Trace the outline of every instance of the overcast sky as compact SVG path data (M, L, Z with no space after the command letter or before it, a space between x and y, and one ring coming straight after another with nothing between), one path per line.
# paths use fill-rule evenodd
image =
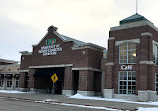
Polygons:
M47 32L47 28L51 25L58 27L58 31L59 33L79 40L96 44L107 48L107 42L109 35L109 31L110 27L119 26L119 21L136 13L136 0L0 0L0 58L15 60L20 61L20 55L19 51L32 51L32 45L38 43L43 37ZM152 22L158 27L158 0L138 0L138 13L144 16Z

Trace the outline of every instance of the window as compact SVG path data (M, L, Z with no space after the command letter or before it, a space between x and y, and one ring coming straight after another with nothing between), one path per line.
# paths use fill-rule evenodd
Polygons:
M11 88L12 84L12 80L10 79L8 80L7 81L7 87L10 88Z
M29 74L27 72L26 77L26 86L28 89L29 83Z
M158 65L158 45L154 44L153 47L153 61L155 65Z
M136 72L134 71L120 71L119 74L119 94L136 94Z
M16 79L15 82L15 87L18 88L19 86L19 80Z
M158 73L156 73L155 76L155 90L157 93L158 95Z
M0 79L0 87L3 87L3 81L4 83L3 79Z
M126 42L128 43L124 43L120 45L119 46L119 60L120 64L135 63L136 63L136 43Z

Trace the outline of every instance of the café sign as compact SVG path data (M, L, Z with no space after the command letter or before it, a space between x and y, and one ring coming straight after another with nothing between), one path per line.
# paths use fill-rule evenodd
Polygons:
M45 42L45 46L42 46L40 50L37 52L43 54L43 56L53 55L57 55L57 52L61 52L62 51L62 47L60 47L60 44L56 44L56 39L54 38L50 39L47 39Z
M121 65L121 70L132 70L132 65Z

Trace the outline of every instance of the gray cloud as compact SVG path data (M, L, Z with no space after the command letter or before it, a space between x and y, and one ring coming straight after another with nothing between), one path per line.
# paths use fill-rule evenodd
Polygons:
M107 47L107 43L108 35L110 27L119 25L119 21L135 13L135 0L98 0L100 1L94 0L16 0L12 1L8 0L1 0L0 3L0 48L0 56L7 59L20 60L20 56L19 51L25 50L32 51L32 45L38 43L43 37L47 31L47 29L51 24L59 28L58 32L65 35L72 37L76 39L97 44L102 46ZM157 17L156 16L156 12L158 8L158 1L154 0L138 0L139 7L138 8L138 12L143 15L156 25L158 25Z

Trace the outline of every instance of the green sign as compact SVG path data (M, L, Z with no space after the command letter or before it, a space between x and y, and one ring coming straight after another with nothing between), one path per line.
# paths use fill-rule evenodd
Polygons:
M47 39L46 42L46 46L53 45L56 43L56 39L54 38L50 39Z
M56 39L54 38L49 39L45 40L45 46L42 46L40 50L39 49L38 53L42 53L44 57L45 56L52 55L57 55L57 52L61 52L62 51L62 47L60 47L60 44L56 44Z

